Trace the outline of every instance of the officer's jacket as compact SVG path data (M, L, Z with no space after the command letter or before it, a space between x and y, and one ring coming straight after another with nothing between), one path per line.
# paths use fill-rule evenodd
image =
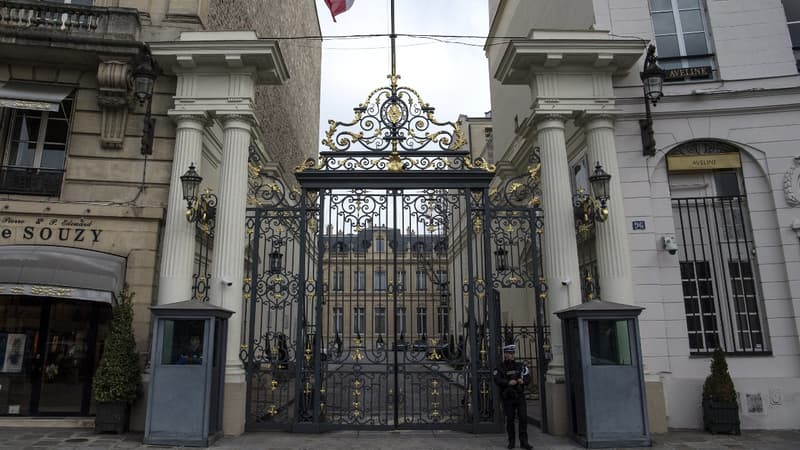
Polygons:
M531 379L530 371L524 363L515 360L513 361L502 361L498 367L493 372L494 382L500 387L501 391L512 390L522 394L525 385L529 384ZM508 385L510 380L518 380L523 379L523 383L512 386Z

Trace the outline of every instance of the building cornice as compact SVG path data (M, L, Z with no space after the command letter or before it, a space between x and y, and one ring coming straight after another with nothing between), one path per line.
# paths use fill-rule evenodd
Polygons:
M493 77L505 84L529 84L531 75L536 72L550 72L564 70L584 72L610 72L618 75L626 72L641 58L647 41L640 39L611 39L607 31L541 31L535 30L530 33L528 40L513 40L508 44Z

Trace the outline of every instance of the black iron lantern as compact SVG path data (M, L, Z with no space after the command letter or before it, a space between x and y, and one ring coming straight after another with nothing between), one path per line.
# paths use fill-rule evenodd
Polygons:
M505 248L501 246L494 252L496 261L495 262L497 271L501 272L509 270L508 261L508 253Z
M157 64L148 52L142 58L141 62L134 68L131 74L133 82L133 92L141 105L150 100L153 94L155 81L158 75Z
M197 172L194 164L191 163L188 170L180 177L182 185L183 197L187 202L190 208L191 208L197 199L199 187L202 181L202 177Z
M597 161L593 174L588 178L595 198L604 206L609 197L609 182L611 178L611 175L604 171L601 164Z
M283 255L280 251L281 241L277 241L273 243L272 251L269 254L269 270L271 274L277 274L281 273L282 269L282 265Z
M640 74L643 85L645 98L651 102L655 106L658 101L663 97L663 84L666 77L666 71L660 67L657 63L655 55L655 46L651 44L648 48L648 52L646 58L643 70Z

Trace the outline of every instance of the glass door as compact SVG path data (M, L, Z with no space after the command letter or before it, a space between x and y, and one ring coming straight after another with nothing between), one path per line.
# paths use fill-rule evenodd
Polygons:
M40 299L17 296L0 296L0 415L32 415L31 404L32 397L37 388L38 362L36 358L42 311L45 306Z
M92 356L95 328L94 307L91 303L69 303L55 302L50 305L47 321L47 334L40 351L42 358L40 394L38 400L38 412L44 414L62 413L75 414L83 412L89 404L86 400L88 395Z

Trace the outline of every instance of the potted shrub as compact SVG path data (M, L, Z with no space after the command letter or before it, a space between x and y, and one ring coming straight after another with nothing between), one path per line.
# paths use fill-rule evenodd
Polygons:
M119 304L113 308L111 325L109 335L106 340L105 347L99 366L93 378L93 394L96 404L95 432L125 433L128 427L130 406L142 392L141 373L139 359L136 349L132 326L133 313L132 302L133 295L126 284L120 295Z
M711 372L703 386L703 413L704 429L714 433L729 433L740 434L740 422L735 388L729 372L724 352L720 349L716 349L713 354L711 365Z

